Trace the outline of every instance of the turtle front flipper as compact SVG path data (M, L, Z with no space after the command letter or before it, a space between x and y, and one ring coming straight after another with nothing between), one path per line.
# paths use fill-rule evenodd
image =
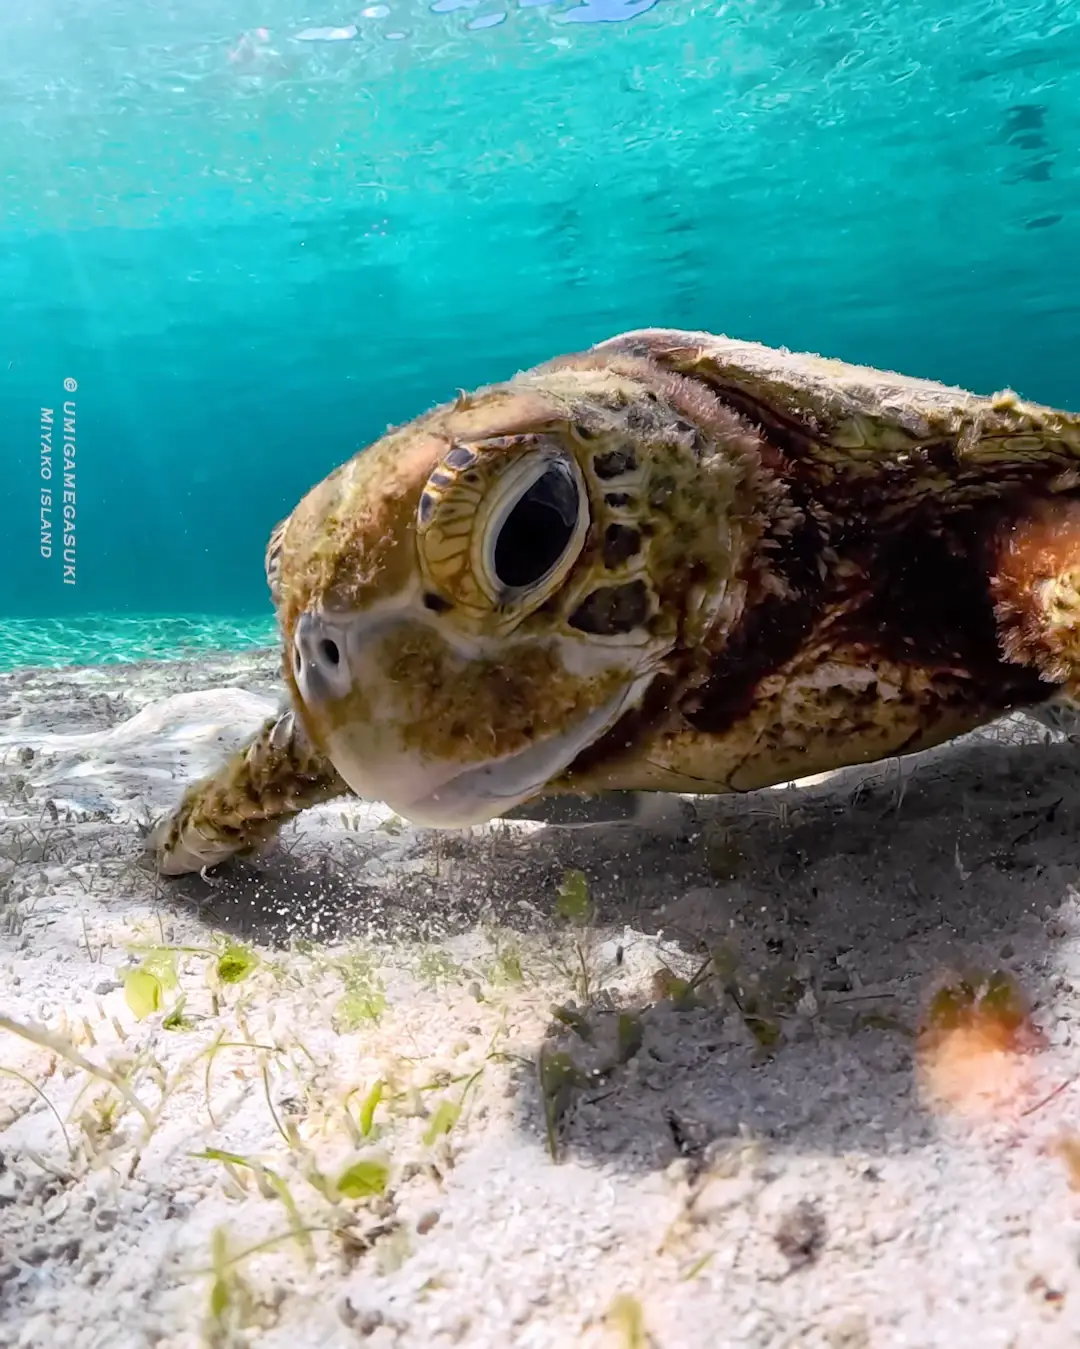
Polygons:
M273 836L283 824L308 807L351 793L330 762L312 745L291 710L267 720L256 734L213 775L190 786L178 807L155 826L148 839L148 849L160 874L175 876L216 866L229 858L250 851Z

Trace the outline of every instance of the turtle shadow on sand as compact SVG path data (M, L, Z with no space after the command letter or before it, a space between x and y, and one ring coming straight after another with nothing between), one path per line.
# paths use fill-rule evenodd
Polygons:
M675 877L650 877L644 860L630 899L610 876L597 878L596 893L602 918L665 934L702 969L718 948L732 963L687 998L684 985L661 982L652 1000L615 1006L605 1015L554 1015L543 1052L557 1067L550 1080L531 1076L522 1123L531 1133L548 1129L552 1105L560 1113L559 1146L582 1156L635 1170L663 1168L682 1155L694 1161L711 1141L736 1138L746 1129L780 1149L805 1153L883 1153L931 1142L939 1121L915 1102L914 1035L934 981L955 972L1003 970L1014 977L1038 1008L1056 973L1054 946L1068 931L1058 911L1075 896L1075 841L1080 825L1076 746L1070 745L980 744L957 746L920 765L906 781L882 771L851 789L790 790L776 795L772 812L755 814L753 805L718 803L710 814L721 841L714 865L727 875L663 905L665 884L676 890Z
M357 874L360 843L282 844L256 859L169 886L175 896L195 901L211 924L260 941L361 936L410 941L454 937L484 923L537 937L568 933L556 910L558 887L569 868L584 873L595 922L581 940L591 943L595 984L562 1021L555 1016L540 1052L581 1067L579 1081L560 1106L559 1146L578 1155L638 1170L660 1168L714 1138L735 1136L743 1126L786 1150L880 1152L932 1138L935 1120L913 1106L912 1033L930 982L948 968L1010 969L1036 1003L1054 972L1055 917L1075 877L1074 840L1080 830L1080 781L1075 744L1004 743L1001 729L906 762L890 761L814 786L693 802L684 828L547 829L496 838L443 838L435 872L428 842L424 864L377 885ZM720 946L735 953L735 983L756 990L759 1017L747 1017L716 987L686 1001L654 981L646 997L604 992L605 966L636 959L635 945L685 974ZM535 1071L522 1068L519 1124L542 1147L548 1108ZM614 1037L620 1014L635 1043L619 1047Z

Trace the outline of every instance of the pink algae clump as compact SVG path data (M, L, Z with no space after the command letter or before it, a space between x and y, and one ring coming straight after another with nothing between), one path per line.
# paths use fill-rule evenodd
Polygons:
M1029 1002L1010 975L997 970L987 977L965 977L939 988L930 1001L917 1035L916 1051L920 1085L925 1098L936 1107L970 1117L1004 1117L1021 1112L1029 1100L1034 1077L1034 1052L1045 1047L1045 1039L1033 1022Z

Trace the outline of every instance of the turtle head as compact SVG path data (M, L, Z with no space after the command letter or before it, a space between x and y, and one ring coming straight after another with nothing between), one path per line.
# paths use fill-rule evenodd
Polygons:
M284 640L286 673L295 706L309 734L353 790L422 825L460 827L489 820L541 792L636 707L677 651L697 648L729 596L744 533L734 503L747 473L746 430L725 422L731 444L721 445L664 382L579 359L521 375L511 383L465 397L383 437L313 489L272 536L266 566Z

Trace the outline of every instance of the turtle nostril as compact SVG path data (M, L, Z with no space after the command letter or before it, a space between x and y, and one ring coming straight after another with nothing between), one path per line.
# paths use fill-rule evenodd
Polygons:
M344 697L352 685L349 671L347 638L337 625L318 614L304 613L298 618L293 635L296 664L295 677L298 695L308 704Z
M298 645L294 647L293 653L294 669L298 675L301 671L303 662L301 653Z

